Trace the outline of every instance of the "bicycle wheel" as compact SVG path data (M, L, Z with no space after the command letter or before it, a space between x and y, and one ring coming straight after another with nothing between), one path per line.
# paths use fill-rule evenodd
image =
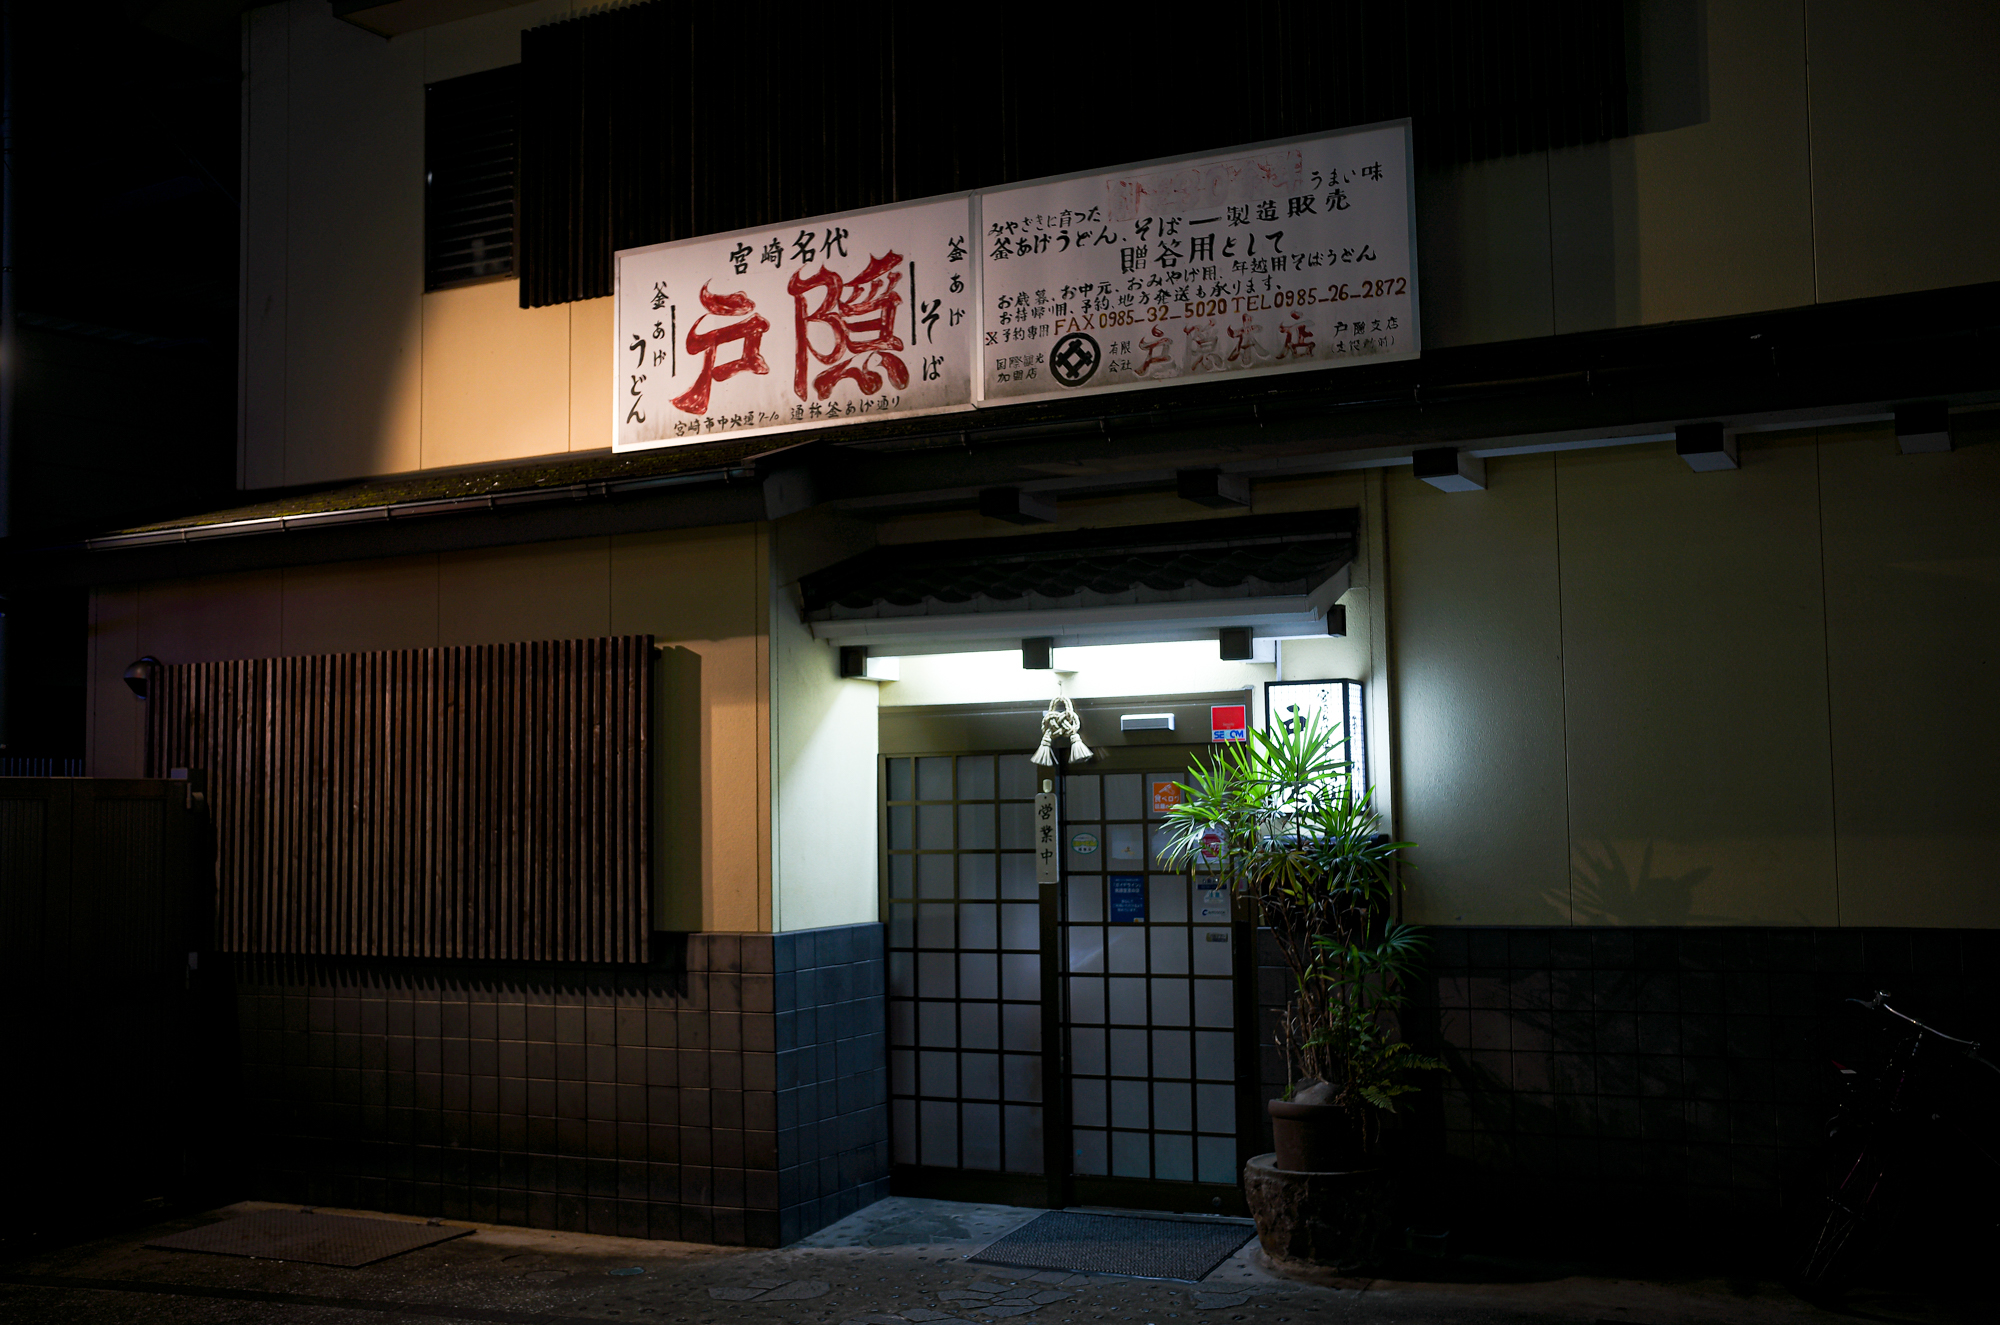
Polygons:
M1891 1212L1885 1165L1875 1155L1865 1152L1856 1158L1839 1187L1827 1198L1828 1210L1797 1262L1791 1282L1804 1295L1835 1294L1849 1286L1864 1267L1887 1226Z
M1837 1292L1847 1287L1865 1251L1864 1220L1844 1206L1834 1202L1800 1261L1794 1275L1795 1285L1804 1296Z

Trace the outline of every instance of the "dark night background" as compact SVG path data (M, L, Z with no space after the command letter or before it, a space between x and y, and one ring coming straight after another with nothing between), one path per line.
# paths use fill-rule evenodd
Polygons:
M226 501L233 485L236 377L240 0L131 1L78 7L8 4L13 49L7 68L14 143L6 180L14 228L16 384L7 558L107 528ZM79 758L83 752L84 590L42 587L11 573L5 577L12 691L4 755Z

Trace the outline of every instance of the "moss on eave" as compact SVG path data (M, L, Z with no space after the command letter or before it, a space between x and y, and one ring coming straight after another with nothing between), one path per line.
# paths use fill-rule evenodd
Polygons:
M523 464L421 472L363 483L288 490L258 502L110 531L113 535L149 533L265 519L329 513L422 502L461 500L602 482L614 482L736 467L752 457L776 449L768 437L750 441L670 448L627 454L599 452L584 457L545 459Z

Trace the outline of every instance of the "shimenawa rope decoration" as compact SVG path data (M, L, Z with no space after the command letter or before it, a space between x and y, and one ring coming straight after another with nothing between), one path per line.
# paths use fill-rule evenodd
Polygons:
M1059 696L1051 701L1042 718L1042 731L1040 745L1031 757L1033 763L1051 767L1057 762L1052 750L1052 742L1064 739L1069 740L1068 763L1079 763L1093 759L1094 753L1083 741L1080 734L1081 722L1072 702L1066 697Z

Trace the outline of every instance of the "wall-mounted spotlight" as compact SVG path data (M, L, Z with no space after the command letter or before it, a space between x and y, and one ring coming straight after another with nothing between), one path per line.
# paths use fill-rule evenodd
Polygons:
M1181 499L1213 509L1248 507L1251 501L1249 479L1243 475L1223 473L1219 468L1177 470L1176 475L1177 494Z
M874 681L894 681L900 678L899 658L893 656L885 657L871 656L868 646L842 646L839 650L839 676L843 679L862 679Z
M1483 491L1487 485L1485 460L1457 447L1420 448L1412 453L1413 472L1417 478L1444 492Z
M147 655L131 663L122 674L124 682L136 697L142 700L148 698L150 683L158 668L164 665L155 656Z
M1717 421L1679 425L1676 430L1676 453L1694 472L1710 472L1738 469L1740 465L1736 437L1725 432L1724 426Z
M1948 452L1953 449L1947 407L1941 403L1915 403L1896 407L1895 426L1899 453L1906 454Z
M1228 627L1220 629L1219 636L1220 661L1253 661L1254 649L1250 627Z
M1034 637L1021 639L1021 648L1022 668L1028 670L1053 670L1053 637Z
M1058 518L1054 502L1016 487L996 487L982 490L979 495L979 510L982 515L1016 524L1052 523Z

